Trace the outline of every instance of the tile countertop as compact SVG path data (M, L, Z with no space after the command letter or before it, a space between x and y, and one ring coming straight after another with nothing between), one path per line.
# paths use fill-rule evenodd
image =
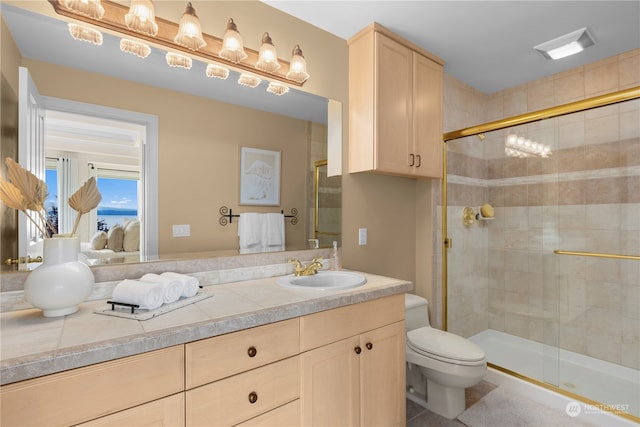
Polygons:
M277 285L275 277L204 287L200 292L213 293L212 297L148 320L141 321L93 313L107 307L106 300L84 302L77 313L59 318L45 318L37 308L0 314L0 381L2 385L185 343L317 312L410 291L414 286L407 281L363 273L367 279L367 284L354 289L327 291L289 289Z

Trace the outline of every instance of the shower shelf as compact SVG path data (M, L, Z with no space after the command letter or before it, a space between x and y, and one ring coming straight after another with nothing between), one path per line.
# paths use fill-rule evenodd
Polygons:
M490 221L496 219L493 217L486 217L482 215L481 211L481 207L476 209L469 207L465 207L463 210L463 223L465 226L469 226L473 224L476 220L481 221Z

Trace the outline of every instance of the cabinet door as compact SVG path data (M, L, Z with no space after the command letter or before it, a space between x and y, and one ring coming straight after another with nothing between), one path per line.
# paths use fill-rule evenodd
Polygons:
M360 363L361 410L361 426L406 426L405 380L405 322L403 321L364 333L360 337L360 344L362 351Z
M413 151L416 155L414 173L418 176L425 177L440 178L442 173L442 151L443 147L442 134L443 73L442 66L413 51L413 85L414 89L413 104L414 111L413 122L414 145Z
M374 84L376 89L375 110L375 132L374 137L375 145L375 166L378 171L388 173L396 173L404 175L411 174L413 169L411 160L412 148L412 75L413 71L412 62L412 51L401 44L377 32L375 38L375 80Z
M360 356L353 350L360 345L358 336L339 341L301 354L301 425L306 427L319 426L328 426L335 427L360 425L360 397L359 370Z

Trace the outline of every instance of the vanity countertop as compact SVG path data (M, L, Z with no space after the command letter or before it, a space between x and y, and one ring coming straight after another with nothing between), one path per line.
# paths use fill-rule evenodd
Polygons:
M107 307L106 300L84 302L77 313L59 318L45 318L39 309L13 311L0 314L0 384L6 384L168 347L339 307L410 291L413 285L407 281L363 273L367 279L367 284L355 289L326 291L287 289L276 284L276 277L252 280L204 287L200 292L213 294L213 296L168 313L142 321L93 313Z

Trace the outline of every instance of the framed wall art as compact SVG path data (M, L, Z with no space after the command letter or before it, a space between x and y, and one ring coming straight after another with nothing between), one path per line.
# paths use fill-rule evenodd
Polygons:
M241 147L240 158L240 205L280 206L280 201L281 152L255 148Z

